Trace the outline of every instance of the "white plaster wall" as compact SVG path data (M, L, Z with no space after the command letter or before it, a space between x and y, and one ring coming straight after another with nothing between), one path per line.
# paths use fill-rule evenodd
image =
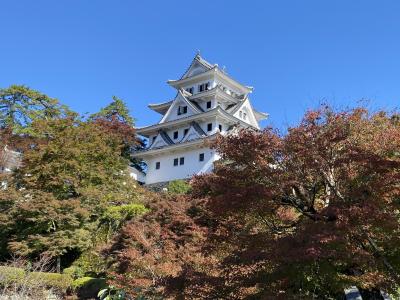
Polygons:
M213 162L219 158L219 155L215 153L215 151L208 148L200 148L197 149L172 153L168 153L158 156L157 158L153 158L146 161L147 165L147 174L145 183L148 184L159 182L169 181L177 179L181 179L188 178L196 174L212 172ZM173 166L174 158L179 158L184 156L185 160L184 165ZM204 162L199 162L199 154L204 152ZM160 169L156 170L156 162L160 162Z
M190 124L189 124L182 126L183 127L167 130L166 132L173 142L176 143L180 141L183 137L184 131L185 129L189 129L190 128ZM178 138L176 139L173 138L173 133L176 131L178 131Z
M251 107L249 101L246 101L243 105L234 115L236 117L253 126L257 128L259 128L259 125L255 117ZM244 119L244 117L243 113L246 113L246 119ZM240 112L242 112L242 117L240 117Z
M177 102L174 104L169 112L169 114L163 121L163 123L166 122L189 117L195 114L196 114L192 109L186 102L180 101L181 102ZM187 106L187 113L185 114L178 115L178 108L180 105L183 106Z
M198 86L205 83L209 82L210 86L209 85L209 89L211 89L216 86L216 85L215 81L211 79L207 79L207 80L198 81L198 82L187 85L182 88L185 90L189 88L193 87L193 95L195 94L199 94L198 90Z

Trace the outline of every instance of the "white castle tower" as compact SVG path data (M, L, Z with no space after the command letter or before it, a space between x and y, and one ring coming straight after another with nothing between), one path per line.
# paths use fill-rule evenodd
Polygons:
M259 112L253 109L248 96L252 91L252 87L244 86L229 76L215 64L210 64L197 54L186 71L179 80L168 80L168 84L177 90L177 94L173 100L157 104L150 104L149 108L163 115L159 123L145 127L137 128L137 133L149 139L149 145L147 149L133 153L133 157L144 159L147 164L145 183L150 184L165 182L177 179L184 179L196 174L211 172L213 168L213 162L219 158L218 153L208 147L205 142L213 139L219 134L226 135L235 128L250 128L259 129L259 121L267 118L267 114Z

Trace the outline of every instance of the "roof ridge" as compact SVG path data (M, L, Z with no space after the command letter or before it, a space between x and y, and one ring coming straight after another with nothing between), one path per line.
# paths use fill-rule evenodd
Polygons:
M202 112L204 112L204 109L195 101L190 99L187 101L189 101L194 105Z
M183 89L179 89L178 92L182 97L189 105L196 110L201 113L203 110L195 105L194 105L192 101L185 96L182 91L184 91ZM177 98L173 99L176 100L176 99Z
M187 73L196 61L205 67L210 70L215 67L219 65L215 64L214 65L210 63L203 58L201 57L199 53L196 53L195 57L193 58L191 63L180 78L179 80L182 80L183 78Z
M199 135L204 136L202 135L206 136L207 136L207 135L197 122L193 121L191 123L192 127L196 130Z
M172 140L164 130L160 130L159 133L162 138L163 138L166 143L172 145L170 144L175 144Z

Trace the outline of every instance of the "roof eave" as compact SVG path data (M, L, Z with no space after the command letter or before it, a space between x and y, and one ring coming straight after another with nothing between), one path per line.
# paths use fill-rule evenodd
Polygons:
M235 117L218 106L218 107L203 113L193 115L188 117L175 120L167 122L157 124L145 127L136 128L136 133L140 135L146 137L150 137L151 133L156 132L161 129L165 127L170 126L179 125L183 123L194 121L200 117L211 117L215 116L219 114L229 119L233 122L239 123L244 126L248 126L256 128L252 125L245 122Z
M254 88L246 86L242 84L228 75L224 72L218 68L216 68L216 72L217 76L219 76L229 82L236 87L246 94L250 93L254 90L252 89Z
M222 98L224 100L228 102L236 103L242 100L235 98L228 94L219 87L217 86L213 88L212 88L209 90L199 93L193 95L189 98L190 100L195 99L200 99L206 97L218 96Z
M207 116L213 116L216 112L217 111L222 109L218 107L203 113L195 114L191 116L188 117L175 120L166 122L143 127L140 127L136 128L136 133L145 137L146 137L150 135L145 133L147 132L153 132L163 128L164 127L173 125L177 125L181 123L190 122L195 120L200 116L198 115Z
M268 119L269 115L268 113L265 113L257 111L254 110L254 112L258 121L264 120Z
M167 80L167 84L175 88L178 88L186 83L196 80L200 79L198 78L206 77L213 74L215 69L218 67L216 66L211 69L205 72L189 77L183 79L175 80Z
M145 151L140 151L132 153L131 156L133 158L143 158L147 156L151 156L165 151L170 151L182 149L190 147L197 146L204 144L208 141L215 139L215 138L219 133L213 135L182 143L173 144L171 145L165 146L161 148L147 150Z

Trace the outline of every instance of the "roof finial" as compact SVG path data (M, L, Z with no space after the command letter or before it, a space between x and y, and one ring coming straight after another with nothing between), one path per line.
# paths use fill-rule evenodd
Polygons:
M200 50L198 48L196 56L200 56Z

